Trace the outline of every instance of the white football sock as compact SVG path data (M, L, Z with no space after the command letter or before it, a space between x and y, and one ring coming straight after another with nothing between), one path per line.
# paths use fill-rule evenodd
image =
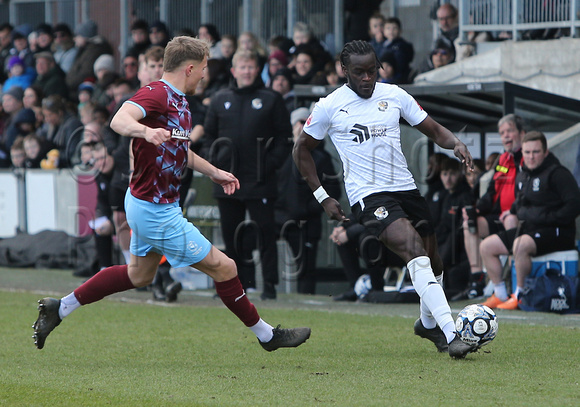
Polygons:
M122 253L126 263L128 266L130 263L130 259L131 257L130 250L122 250Z
M498 284L494 284L494 293L499 300L502 301L507 301L508 297L506 286L504 281L502 281L502 282Z
M68 295L62 298L60 303L59 312L59 318L63 319L75 310L81 306L73 292Z
M515 293L514 293L516 297L517 299L522 292L523 290L523 287L521 287L517 286L516 289Z
M264 321L260 317L260 320L254 326L250 327L252 331L258 338L262 342L269 342L273 337L273 327Z
M437 325L437 324L430 311L423 300L421 298L420 303L420 315L421 321L423 325L426 329L434 329ZM439 284L443 287L443 271L439 276L435 276L435 278Z
M438 282L433 273L429 257L425 256L420 256L413 259L407 264L414 287L416 291L435 320L446 336L449 343L455 336L454 321L442 287Z

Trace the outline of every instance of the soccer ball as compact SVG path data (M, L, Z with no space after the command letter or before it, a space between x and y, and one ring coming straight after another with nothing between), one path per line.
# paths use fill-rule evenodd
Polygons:
M478 304L473 304L467 306L459 313L455 324L457 333L462 341L469 345L480 347L489 343L495 338L498 328L498 322L497 317L493 310L486 306Z
M354 287L354 290L358 298L361 299L365 297L369 292L372 288L370 275L368 274L362 274L357 280Z

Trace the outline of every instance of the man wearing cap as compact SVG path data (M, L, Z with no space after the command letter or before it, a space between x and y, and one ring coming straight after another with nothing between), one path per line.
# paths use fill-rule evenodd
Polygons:
M133 55L137 56L145 52L151 45L149 38L149 25L145 20L139 19L134 21L130 28L132 45L127 52L127 55Z
M96 22L89 20L76 27L74 41L78 51L72 66L66 75L66 82L73 99L77 98L76 93L79 85L87 78L95 77L93 72L94 64L98 57L104 54L113 54L113 49L107 40L98 34L98 28Z
M67 99L69 95L65 79L66 75L62 69L57 65L51 52L46 51L35 54L36 66L36 71L38 75L34 84L41 88L45 96L53 95L56 94L61 96L62 98Z
M18 129L14 120L17 115L23 108L23 103L22 101L24 92L22 88L18 87L12 87L10 90L2 94L2 107L5 113L9 115L8 120L6 120L3 128L0 134L0 148L6 152L9 152L12 145L18 134Z
M161 21L157 20L150 25L149 32L149 38L152 45L157 45L165 48L170 38L169 31L165 23Z
M55 26L53 31L54 37L53 45L52 46L54 54L53 54L55 61L65 73L68 73L75 59L78 50L75 46L71 29L66 23L60 23Z

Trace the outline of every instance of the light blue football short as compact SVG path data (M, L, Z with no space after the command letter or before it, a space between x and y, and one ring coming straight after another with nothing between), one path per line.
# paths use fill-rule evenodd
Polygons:
M174 267L185 267L199 262L205 258L210 251L212 244L195 226L184 217L178 203L160 204L148 202L134 197L128 188L125 197L125 206L127 221L132 231L130 247L131 254L142 257L151 251L165 255L170 265Z

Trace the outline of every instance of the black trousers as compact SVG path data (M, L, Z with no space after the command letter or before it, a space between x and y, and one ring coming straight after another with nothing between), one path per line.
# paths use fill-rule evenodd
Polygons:
M239 277L244 288L255 288L255 266L252 256L252 250L259 249L264 282L276 285L279 281L277 259L276 228L274 216L274 199L248 199L242 200L230 198L219 198L218 207L220 211L221 227L223 237L226 248L226 254L237 263ZM246 222L246 210L249 214L250 220Z

